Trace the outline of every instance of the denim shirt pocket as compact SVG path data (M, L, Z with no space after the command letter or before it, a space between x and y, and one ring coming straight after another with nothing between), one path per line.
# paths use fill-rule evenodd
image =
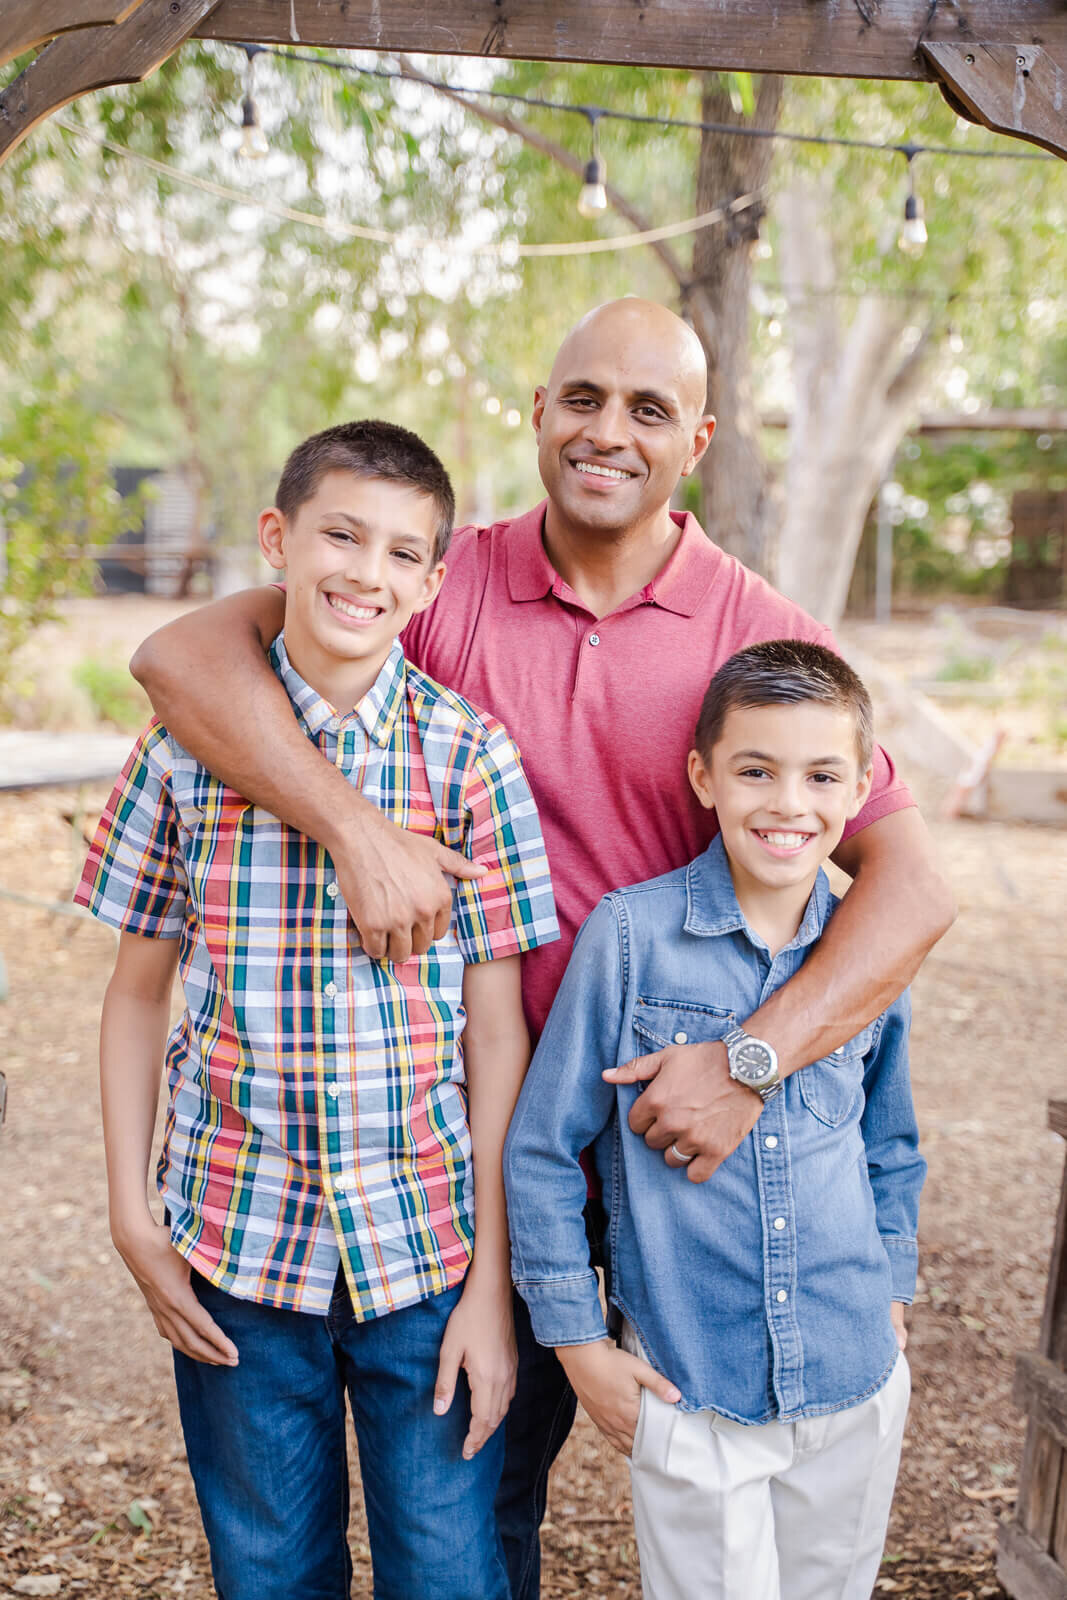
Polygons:
M720 1039L736 1019L733 1011L728 1007L680 1000L640 997L634 1002L633 1027L638 1040L638 1054L649 1054L666 1048L673 1044L702 1043Z
M862 1087L865 1058L871 1048L875 1026L871 1024L833 1052L800 1070L796 1075L802 1100L809 1111L822 1123L832 1128L839 1127L852 1112Z

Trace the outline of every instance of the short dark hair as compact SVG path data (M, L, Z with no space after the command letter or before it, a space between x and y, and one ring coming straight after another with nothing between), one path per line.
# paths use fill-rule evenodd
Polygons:
M850 712L854 721L860 769L865 771L871 760L873 745L873 716L869 693L860 678L838 655L823 646L796 639L783 639L754 644L735 653L716 671L705 695L695 731L695 747L706 760L721 735L727 714L733 709L816 701Z
M323 478L331 471L351 472L355 476L398 483L424 494L432 500L438 517L432 560L436 563L444 556L450 542L455 512L454 494L447 471L431 448L414 432L383 420L363 419L332 426L304 440L288 457L277 486L275 505L289 519L315 494Z

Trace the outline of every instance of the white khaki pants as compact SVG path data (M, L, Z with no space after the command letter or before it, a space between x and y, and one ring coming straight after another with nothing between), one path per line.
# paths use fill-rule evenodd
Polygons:
M709 1411L683 1412L644 1389L631 1465L634 1514L644 1600L869 1600L879 1571L910 1395L910 1369L901 1353L887 1383L874 1396L852 1407L806 1421L743 1426ZM628 1327L623 1342L633 1353L640 1353Z

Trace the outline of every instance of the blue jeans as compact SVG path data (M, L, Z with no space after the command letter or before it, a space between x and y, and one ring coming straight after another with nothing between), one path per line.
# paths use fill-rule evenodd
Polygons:
M503 1428L468 1463L460 1455L469 1420L469 1395L462 1378L448 1415L434 1416L432 1398L444 1325L460 1294L459 1288L371 1321L357 1322L341 1275L327 1318L274 1309L224 1294L193 1272L193 1286L202 1303L239 1349L238 1368L206 1366L175 1352L176 1382L188 1458L211 1551L213 1575L220 1600L347 1600L352 1572L346 1537L349 1498L345 1432L345 1391L353 1411L377 1600L508 1600L508 1586L493 1505L503 1457Z

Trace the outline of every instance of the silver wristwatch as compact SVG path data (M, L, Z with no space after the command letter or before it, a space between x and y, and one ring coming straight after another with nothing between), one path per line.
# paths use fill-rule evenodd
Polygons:
M765 1103L782 1089L782 1081L779 1076L777 1053L771 1045L746 1033L740 1026L735 1025L722 1036L727 1049L730 1076L758 1093Z

